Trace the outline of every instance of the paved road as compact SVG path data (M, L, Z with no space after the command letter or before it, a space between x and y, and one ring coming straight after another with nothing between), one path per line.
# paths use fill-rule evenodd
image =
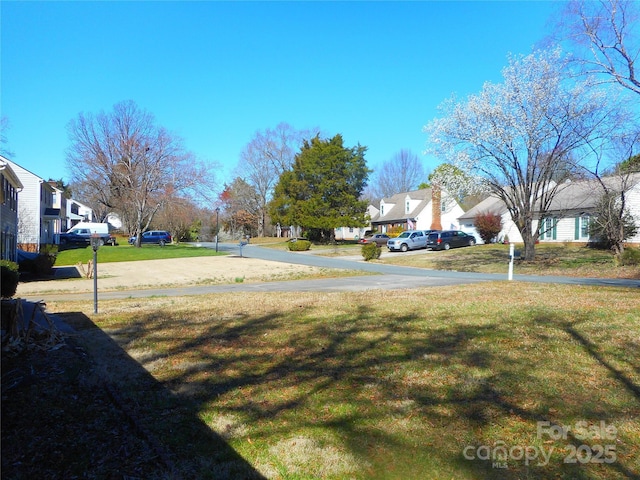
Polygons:
M489 274L433 270L363 262L356 257L326 257L307 252L290 252L248 244L241 249L237 244L218 243L219 250L244 257L321 267L365 271L378 274L374 275L322 279L252 283L240 283L224 285L185 286L183 287L104 292L99 292L99 299L134 298L156 296L173 296L233 292L269 292L324 291L329 292L367 290L375 289L384 290L437 286L457 285L490 281L507 281L507 274ZM640 288L640 281L636 280L514 275L514 281L525 282L554 283L582 285L634 287ZM49 300L89 300L93 298L93 293L85 293L77 294L65 293L45 295ZM209 248L215 248L215 243L201 243L200 245ZM431 254L421 250L418 254ZM397 255L412 254L409 252Z
M324 257L305 252L291 252L261 247L253 245L246 245L242 250L242 255L249 258L254 258L330 268L338 268L367 271L390 275L410 277L428 278L436 282L444 282L442 285L472 283L483 281L494 281L507 280L506 272L508 265L505 257L505 274L491 274L434 270L371 263L338 257ZM582 278L554 276L513 275L514 281L588 285L636 287L640 288L640 280L591 278ZM236 244L219 244L219 250L240 254L240 247ZM398 255L419 254L430 254L438 252L426 252L422 250L417 252L398 253ZM215 243L202 243L201 245L210 248L215 248Z

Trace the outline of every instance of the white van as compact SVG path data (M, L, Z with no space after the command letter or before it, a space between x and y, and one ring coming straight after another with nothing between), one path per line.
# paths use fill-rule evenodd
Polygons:
M84 222L80 222L66 232L59 235L59 242L61 245L72 244L84 244L89 245L91 236L96 233L101 237L101 244L116 245L115 237L111 236L109 232L109 223Z
M81 230L86 233L87 228L91 234L96 233L103 235L109 234L109 223L82 222L80 222L67 231L67 233L77 232Z

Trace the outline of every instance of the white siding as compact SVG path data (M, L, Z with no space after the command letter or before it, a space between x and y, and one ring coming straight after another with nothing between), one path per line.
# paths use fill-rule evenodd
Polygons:
M640 184L638 182L632 190L627 193L627 200L629 207L629 212L634 218L636 225L640 227ZM640 244L640 228L639 228L637 234L633 237L627 240L630 243Z
M582 237L576 239L576 217L583 215L579 207L582 203L575 204L571 202L577 194L580 202L584 203L584 199L579 194L584 186L576 185L574 190L564 192L568 194L564 200L564 208L555 212L565 211L571 208L575 213L557 217L556 232L555 238L550 234L548 239L546 235L540 237L540 242L571 242L584 243L590 239ZM636 223L640 228L640 174L634 174L637 182L626 194L627 203L630 214L634 217ZM507 235L510 242L522 243L522 237L507 211L502 215L503 227L497 239L501 242ZM473 234L481 241L471 219L464 219L464 225L460 228L465 232ZM635 236L627 240L627 243L640 244L640 229ZM538 228L538 221L534 220L533 225L534 233ZM584 213L588 214L593 208L585 208ZM593 195L591 187L587 195ZM481 207L477 206L473 208L477 210ZM487 203L487 199L481 203ZM500 202L502 210L504 206Z
M419 205L422 201L421 199L413 199L408 195L406 195L404 201L404 210L405 214L409 214L415 210ZM409 208L407 210L407 203Z
M523 239L519 230L511 218L510 214L511 213L507 212L503 214L503 228L499 236L499 241L504 241L507 236L510 243L523 243ZM537 225L534 225L534 228L537 228Z
M512 221L509 213L505 212L502 216L502 222L503 226L500 232L497 236L497 242L502 243L507 236L510 243L523 243L522 237L515 223ZM484 242L472 221L467 220L465 223L461 224L460 229L464 232L475 236L478 244L483 244Z
M341 227L334 229L335 240L358 240L364 237L366 231L372 229L369 227L360 228L354 227Z
M420 230L425 230L431 228L432 220L432 202L428 202L422 211L418 212L415 212L416 224L415 229Z
M18 244L32 244L39 245L40 241L41 215L40 201L41 183L41 179L15 164L11 164L14 171L23 184L24 188L18 195Z
M457 230L460 229L460 224L458 218L464 214L464 211L457 202L444 192L442 192L441 204L442 208L441 215L441 224L443 229Z
M39 250L40 243L53 243L54 235L54 219L43 219L46 208L53 208L52 187L41 178L13 162L8 162L22 183L24 188L18 193L18 244Z

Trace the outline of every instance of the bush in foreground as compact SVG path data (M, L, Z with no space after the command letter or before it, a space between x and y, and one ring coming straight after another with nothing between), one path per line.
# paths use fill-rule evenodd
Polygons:
M306 251L310 249L311 243L310 241L306 240L295 240L297 241L292 241L288 242L288 247L289 251Z
M56 260L58 250L56 245L42 246L39 254L34 258L30 258L20 261L19 266L19 271L36 275L50 275Z
M1 271L0 278L0 282L1 298L10 298L14 296L16 292L19 281L19 268L17 263L7 260L0 260L0 267Z
M363 245L361 249L361 253L365 261L367 261L375 259L379 259L381 254L381 248L375 243L368 243Z

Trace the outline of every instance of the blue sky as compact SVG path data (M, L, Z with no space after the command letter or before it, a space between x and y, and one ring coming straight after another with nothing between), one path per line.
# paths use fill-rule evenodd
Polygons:
M347 146L365 145L367 162L372 169L404 148L420 155L427 170L433 170L439 161L422 155L427 139L421 128L437 115L437 106L454 92L460 96L478 92L485 81L499 81L509 53L526 54L549 32L548 22L559 6L558 2L513 1L331 2L216 2L210 1L17 2L1 1L1 47L0 110L11 126L6 135L13 160L41 177L70 180L64 153L69 146L66 125L80 113L109 111L115 103L130 99L156 116L157 123L184 138L186 147L201 159L221 164L220 179L230 181L242 150L256 132L286 122L298 129L318 127L329 137L341 132Z

